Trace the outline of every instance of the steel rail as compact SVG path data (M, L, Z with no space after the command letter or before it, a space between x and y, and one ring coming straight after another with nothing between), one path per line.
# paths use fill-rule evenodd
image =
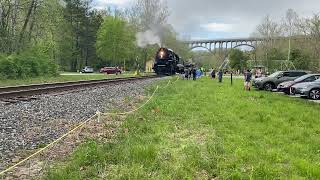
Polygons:
M115 83L127 82L141 80L146 79L150 79L160 77L155 75L154 75L149 76L131 77L125 78L103 79L98 80L78 81L67 82L55 83L37 84L31 85L18 86L4 87L0 88L0 99L5 99L19 97L37 95L42 94L46 94L59 91L63 91L76 89L102 85L106 84Z

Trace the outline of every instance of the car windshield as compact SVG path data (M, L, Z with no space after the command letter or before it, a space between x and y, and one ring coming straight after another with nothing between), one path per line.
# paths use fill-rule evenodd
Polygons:
M269 77L276 77L280 75L281 74L282 74L281 70L280 72L276 72L270 75Z
M303 76L302 76L294 80L296 82L300 82L306 79L307 78L311 76L309 75L305 75Z

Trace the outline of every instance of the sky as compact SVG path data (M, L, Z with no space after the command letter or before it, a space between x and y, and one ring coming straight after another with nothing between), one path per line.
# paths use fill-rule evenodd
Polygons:
M265 16L269 15L275 20L280 21L285 16L285 12L290 8L295 10L300 16L307 17L315 13L320 13L320 0L167 0L169 9L171 13L169 19L169 23L173 25L174 29L179 33L181 37L195 40L206 39L237 38L249 37L256 27L262 20ZM94 6L99 9L103 9L109 5L110 6L121 8L129 7L132 1L133 0L94 0Z

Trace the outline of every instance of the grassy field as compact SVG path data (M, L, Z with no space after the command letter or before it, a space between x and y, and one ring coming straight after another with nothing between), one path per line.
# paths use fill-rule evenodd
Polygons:
M191 81L179 81L165 89L161 89L147 107L135 114L128 117L123 128L127 128L129 132L127 135L119 133L118 138L118 143L111 143L105 144L90 140L79 148L66 162L57 165L48 172L47 179L98 179L102 178L113 179L248 179L320 179L320 105L301 99L297 99L267 92L257 91L247 92L243 91L242 82L238 79L232 87L226 81L223 85L205 78L195 82ZM151 92L154 87L148 89Z
M107 78L111 78L128 77L133 76L133 74L127 74L117 75L119 76L114 75L98 74L99 73L91 74L90 74L70 73L64 73L56 77L45 77L47 76L41 77L31 78L25 79L5 80L0 80L0 87L11 86L25 85L34 84L49 83L62 82L71 81L90 80L103 79Z

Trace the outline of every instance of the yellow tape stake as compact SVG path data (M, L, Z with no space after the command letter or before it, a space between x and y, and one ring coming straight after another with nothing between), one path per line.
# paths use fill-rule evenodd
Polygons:
M172 83L176 83L179 79L179 77L177 77L177 79Z
M34 153L21 161L12 166L5 170L0 172L0 176L3 176L5 173L10 171L16 167L27 161L33 157L37 155L47 149L60 141L64 138L72 133L78 129L82 127L94 118L101 115L124 115L133 113L139 110L148 104L153 98L156 92L158 91L159 87L158 85L155 90L152 94L150 98L142 105L134 110L122 113L104 113L98 112L93 116L76 127L59 138L49 144L43 148ZM172 81L169 81L167 85L170 85L168 84Z
M0 176L2 176L7 172L11 171L14 168L18 166L35 156L52 146L60 141L64 138L72 133L78 129L82 127L87 123L93 119L93 118L97 116L97 114L95 114L95 115L91 117L87 120L82 123L76 127L59 138L49 144L43 148L34 153L21 161L5 170L0 172Z

